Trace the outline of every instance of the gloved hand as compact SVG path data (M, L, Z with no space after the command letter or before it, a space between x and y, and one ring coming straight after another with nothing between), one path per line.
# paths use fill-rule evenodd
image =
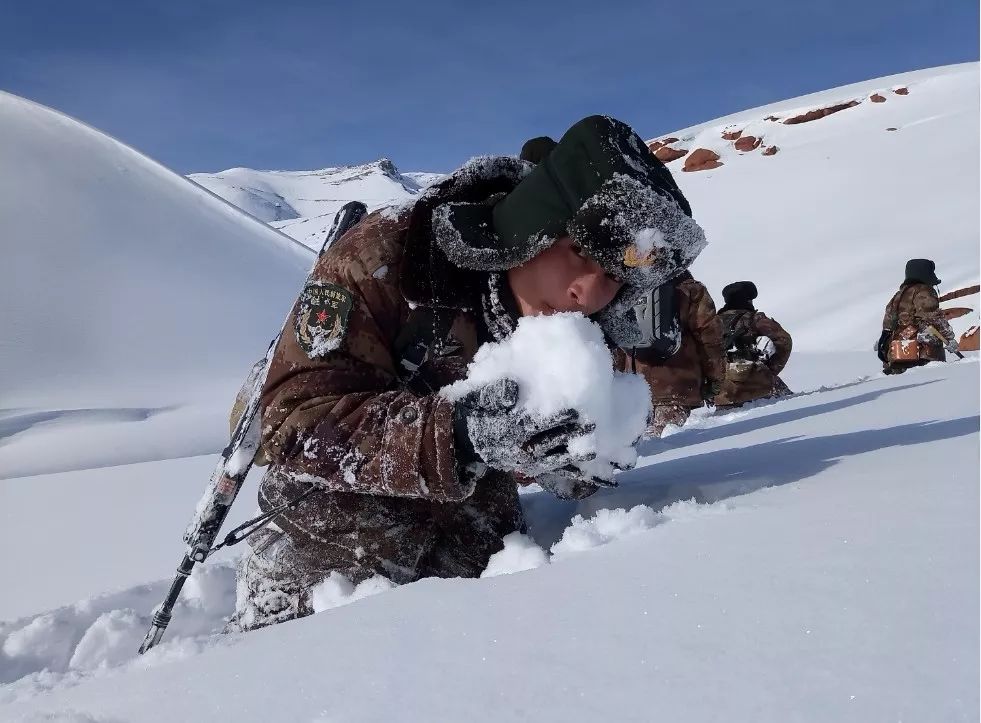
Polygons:
M553 494L560 499L578 500L583 499L593 494L601 488L606 487L610 488L618 486L617 482L587 475L575 467L569 467L540 475L536 480L545 490ZM617 470L624 471L621 467Z
M570 409L545 417L516 408L518 397L518 385L512 380L502 379L469 393L456 403L454 415L454 430L458 453L464 462L475 457L494 469L534 477L563 468L574 469L574 465L594 458L595 454L572 454L567 445L574 438L590 433L595 426L580 424L577 411Z
M712 402L717 395L722 391L722 381L714 378L704 378L702 382L702 387L701 391L702 399L708 402Z
M888 359L888 349L891 338L891 331L884 328L876 344L876 350L878 358L884 363L886 363Z

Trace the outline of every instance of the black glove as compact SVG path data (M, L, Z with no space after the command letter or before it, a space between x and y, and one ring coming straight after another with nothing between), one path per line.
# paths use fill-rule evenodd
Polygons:
M877 357L885 364L888 360L888 349L891 338L891 331L884 328L876 344Z
M722 386L722 381L714 378L704 378L702 384L702 388L701 392L703 400L710 402L721 392Z
M512 380L502 379L468 394L456 403L454 417L454 429L459 461L464 465L476 459L495 469L535 477L593 459L595 454L573 454L568 449L568 444L573 438L590 433L595 426L579 424L578 412L570 409L545 417L515 408L518 400L518 385Z
M547 491L553 494L560 499L579 500L589 496L604 487L608 488L617 487L618 483L614 480L607 480L591 476L574 467L568 467L540 475L535 480ZM616 465L614 465L620 471L625 471Z

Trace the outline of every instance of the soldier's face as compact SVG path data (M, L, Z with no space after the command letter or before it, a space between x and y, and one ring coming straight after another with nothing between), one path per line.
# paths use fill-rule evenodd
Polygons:
M584 254L571 238L564 237L524 264L508 271L508 278L511 289L523 316L546 315L566 311L577 311L589 316L599 311L612 302L621 287L622 283L607 274L599 264Z

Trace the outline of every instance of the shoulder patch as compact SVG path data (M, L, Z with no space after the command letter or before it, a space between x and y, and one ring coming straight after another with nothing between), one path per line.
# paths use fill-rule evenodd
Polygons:
M296 339L299 345L310 358L321 357L339 348L347 329L350 313L354 303L354 298L351 292L337 284L322 282L310 282L305 287L300 297L298 311L294 323Z

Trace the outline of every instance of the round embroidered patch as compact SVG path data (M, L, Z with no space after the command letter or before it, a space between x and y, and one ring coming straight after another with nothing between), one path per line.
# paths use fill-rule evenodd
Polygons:
M347 289L335 284L324 282L310 282L304 289L300 297L298 312L295 319L295 333L298 344L309 357L314 358L320 357L339 348L346 332L350 314L353 304L353 295Z

